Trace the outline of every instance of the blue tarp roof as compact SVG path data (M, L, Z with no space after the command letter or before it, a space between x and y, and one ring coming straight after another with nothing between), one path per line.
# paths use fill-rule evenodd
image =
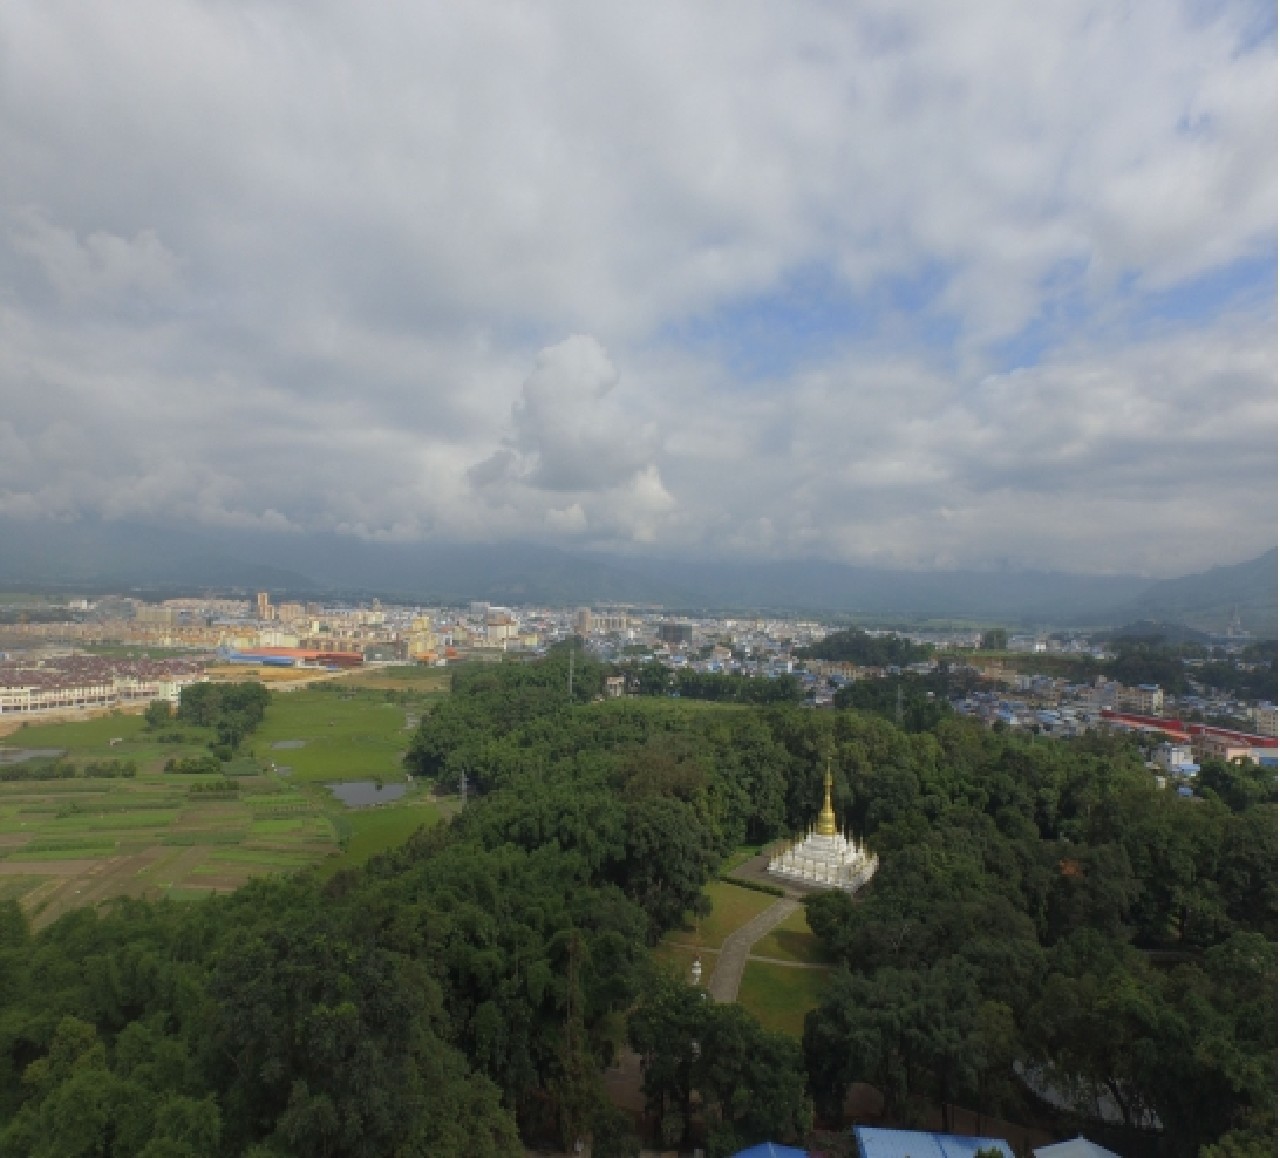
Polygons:
M808 1158L808 1151L773 1143L763 1143L737 1153L733 1158Z
M1009 1158L1017 1158L1004 1140L915 1131L882 1129L866 1127L854 1127L853 1132L858 1144L861 1158L970 1158L980 1150L994 1148Z

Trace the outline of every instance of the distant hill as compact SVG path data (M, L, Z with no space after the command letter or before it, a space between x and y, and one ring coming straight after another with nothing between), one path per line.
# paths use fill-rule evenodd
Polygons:
M1181 624L1152 620L1141 620L1127 624L1105 633L1105 637L1113 641L1121 640L1159 642L1169 645L1194 644L1208 644L1212 638L1209 633Z
M629 568L671 586L700 593L700 606L801 611L824 611L882 617L923 618L963 618L1014 622L1103 623L1102 612L1139 594L1150 582L1134 576L1095 576L1039 571L904 571L879 569L811 559L765 562L655 558L626 559Z
M89 520L59 523L0 519L0 586L100 589L215 588L263 589L303 597L378 597L409 602L453 603L475 599L499 603L563 606L609 602L662 605L674 609L832 613L907 620L933 618L1045 625L1104 625L1156 619L1221 632L1238 605L1243 626L1259 635L1276 633L1276 551L1243 564L1155 584L1135 576L1095 576L1033 571L891 571L820 560L764 561L646 557L566 550L535 543L470 544L373 542L339 534L271 534L244 530Z
M186 529L125 522L84 521L61 523L0 519L0 584L12 587L147 589L164 587L261 589L307 597L355 595L446 603L477 599L500 603L540 603L568 605L598 601L688 603L698 596L615 567L608 561L534 544L383 544L336 534L271 534L215 528Z
M1273 548L1254 559L1152 584L1132 600L1113 610L1113 622L1139 619L1165 621L1184 624L1208 632L1223 633L1237 611L1242 626L1255 635L1273 638L1277 635L1277 550Z
M37 585L110 587L155 586L194 588L207 587L236 587L287 588L301 591L315 587L314 581L294 570L236 556L215 547L205 536L178 528L160 528L137 523L88 520L73 522L35 522L0 518L0 583L9 586Z

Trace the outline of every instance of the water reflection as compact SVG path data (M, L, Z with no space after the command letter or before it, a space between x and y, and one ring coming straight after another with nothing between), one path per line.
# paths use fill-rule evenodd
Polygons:
M362 807L387 803L403 797L407 790L407 785L403 783L380 784L370 779L326 784L329 790L349 807Z

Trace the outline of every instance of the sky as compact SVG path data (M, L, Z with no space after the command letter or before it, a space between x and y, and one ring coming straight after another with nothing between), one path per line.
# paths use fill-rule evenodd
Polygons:
M672 2L217 0L5 0L0 26L0 517L152 520L293 531L334 530L387 540L539 541L576 549L724 558L816 558L911 569L1011 566L1166 576L1251 557L1277 542L1277 52L1274 3L1087 0Z

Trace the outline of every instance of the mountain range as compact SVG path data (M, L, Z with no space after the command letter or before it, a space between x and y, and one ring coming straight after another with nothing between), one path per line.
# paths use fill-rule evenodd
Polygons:
M1276 635L1277 555L1275 548L1252 560L1160 582L1137 576L1097 576L1045 571L904 571L855 566L824 560L756 561L658 556L639 557L566 550L531 542L484 544L375 542L335 533L273 534L235 529L178 527L119 521L39 522L0 518L0 586L64 590L261 589L298 597L381 597L389 601L453 603L482 598L494 603L564 605L611 603L656 604L675 610L805 611L887 620L956 619L1017 623L1108 625L1150 618L1221 632L1236 615L1242 627L1259 635Z

